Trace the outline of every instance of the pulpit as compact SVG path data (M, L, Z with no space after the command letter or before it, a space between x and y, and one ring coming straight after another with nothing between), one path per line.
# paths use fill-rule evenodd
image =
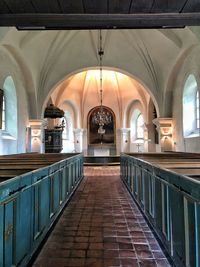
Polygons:
M58 130L52 129L54 130L45 129L45 153L59 153L61 152L63 147L62 146L62 130Z
M45 153L59 153L61 152L63 148L62 141L62 135L64 127L64 121L62 118L64 117L64 111L60 109L52 104L51 104L45 108L44 117L49 119L48 120L49 125L47 125L47 129L45 129ZM62 121L60 125L59 122L60 124L60 119L62 119Z

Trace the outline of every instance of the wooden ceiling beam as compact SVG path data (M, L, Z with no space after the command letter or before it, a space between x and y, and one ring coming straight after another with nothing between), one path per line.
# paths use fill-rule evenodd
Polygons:
M1 14L0 19L0 26L15 26L22 29L24 28L31 29L87 29L116 29L114 28L125 29L150 28L171 27L197 26L200 25L200 13L180 13L182 14L170 13L165 14L160 14L95 14Z

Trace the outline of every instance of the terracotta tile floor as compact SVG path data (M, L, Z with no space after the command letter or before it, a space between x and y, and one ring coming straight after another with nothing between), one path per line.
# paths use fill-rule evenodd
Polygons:
M128 193L125 187L119 177L119 167L85 167L85 177L69 204L65 209L59 221L52 232L33 266L38 267L109 267L121 266L122 267L168 267L170 266L142 215Z

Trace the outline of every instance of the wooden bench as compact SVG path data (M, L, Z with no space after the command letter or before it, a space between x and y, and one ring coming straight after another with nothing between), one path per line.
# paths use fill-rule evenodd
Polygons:
M27 266L31 257L36 251L49 230L68 201L78 186L83 176L83 156L80 154L55 154L51 155L41 154L24 154L20 155L9 155L0 157L0 266L4 267L11 266Z
M140 153L122 154L121 159L121 177L131 194L142 210L162 242L168 252L172 257L176 265L181 267L190 266L195 267L199 266L200 258L199 248L200 240L200 177L200 153L166 152L168 153Z
M0 156L0 182L2 182L9 179L23 174L29 172L48 166L53 164L61 160L77 155L77 154L68 153L62 154L53 154L55 153L49 154L28 153L25 153L21 154L16 154L10 155Z

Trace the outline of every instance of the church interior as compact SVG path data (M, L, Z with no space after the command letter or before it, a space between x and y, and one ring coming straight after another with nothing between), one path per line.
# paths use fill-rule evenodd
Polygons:
M200 5L196 0L177 1L175 5L167 1L122 1L70 1L58 0L48 1L24 0L19 3L13 1L3 0L0 4L0 267L26 266L43 267L171 267L200 267L200 88Z
M102 72L103 78L103 105L110 108L114 114L115 148L115 154L122 152L137 152L140 143L139 151L150 152L156 152L169 150L191 152L198 152L200 148L198 140L200 132L196 126L198 119L195 109L199 105L195 102L199 79L199 27L188 27L183 29L147 30L102 30L102 43L104 51ZM63 110L65 114L64 118L68 135L63 137L64 141L63 152L82 152L86 155L93 153L90 148L88 117L92 109L100 105L100 92L98 46L98 30L64 31L19 31L15 28L1 28L1 64L0 83L6 99L5 109L6 131L1 132L0 146L1 154L45 151L45 140L41 129L47 128L48 123L44 116L45 108L51 103ZM135 129L137 119L140 114L143 116L144 124L143 128L144 134L143 138L138 138ZM110 150L104 152L110 155ZM55 121L55 126L59 123Z

